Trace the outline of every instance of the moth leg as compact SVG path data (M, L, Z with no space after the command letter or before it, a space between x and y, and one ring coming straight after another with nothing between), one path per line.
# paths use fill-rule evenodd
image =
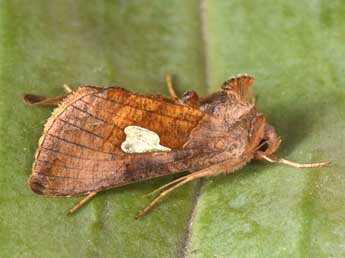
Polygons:
M235 159L233 160L227 160L221 163L216 164L185 176L175 180L170 183L159 188L157 191L161 190L174 183L177 184L162 192L154 199L141 211L136 215L136 219L140 218L146 214L156 203L166 195L178 188L186 183L196 179L210 176L214 176L226 172L230 173L237 169L241 167L241 166L245 160L241 159Z
M28 105L35 105L44 106L57 105L62 102L62 100L67 96L59 96L51 98L46 98L41 96L29 94L25 94L23 98L24 103Z
M70 216L80 208L88 201L94 196L95 196L97 192L91 192L78 203L68 211L67 215Z
M173 191L184 184L194 179L195 178L189 177L180 182L174 186L162 192L152 201L141 211L136 215L135 219L138 219L144 216L149 210L153 208L156 203L166 195Z
M164 185L145 195L145 197L150 196L158 192L159 192L164 189L171 185L172 185L181 181L185 179L186 179L186 177L190 176L188 175L186 176L184 176L176 179Z
M180 180L183 179L182 181L162 192L154 199L141 211L136 215L135 219L138 219L142 217L157 204L157 202L165 196L179 187L193 180L204 177L209 176L211 176L215 174L216 170L213 169L217 167L211 167L192 173L186 176L182 177L167 184L156 190L158 191L164 188L165 188L173 183L175 183Z
M174 89L172 82L172 78L170 74L167 74L165 78L166 79L166 83L169 93L172 98L176 100L177 98L178 100L178 97Z
M63 86L66 92L69 93L73 92L72 88L70 86L66 84L63 85Z
M262 154L261 157L268 161L272 163L279 163L288 165L293 167L302 168L318 168L327 166L331 164L331 162L330 161L314 163L298 163L294 162L281 158L276 157L271 155L272 156L267 156Z

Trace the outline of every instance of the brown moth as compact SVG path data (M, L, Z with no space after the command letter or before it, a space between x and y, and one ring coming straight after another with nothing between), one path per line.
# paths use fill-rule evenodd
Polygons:
M259 112L255 105L249 98L250 89L254 81L254 77L243 75L226 80L219 91L202 99L193 91L186 92L181 99L176 97L169 75L166 80L171 97L157 95L145 96L117 87L103 88L92 86L82 86L74 91L65 85L68 95L47 99L33 95L25 95L24 99L27 104L48 105L58 105L45 125L43 134L39 141L39 146L36 153L29 185L33 192L41 195L71 197L71 196L86 195L84 199L69 211L70 215L98 192L132 183L188 170L194 171L163 186L148 195L161 192L151 203L136 216L137 219L145 214L164 196L186 183L196 179L235 171L253 159L285 164L298 167L325 167L329 162L301 164L272 156L282 142L272 126L267 123L263 114Z

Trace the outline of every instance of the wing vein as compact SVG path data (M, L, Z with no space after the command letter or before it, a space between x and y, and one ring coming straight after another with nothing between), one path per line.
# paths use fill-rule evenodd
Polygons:
M66 143L67 143L78 146L78 147L87 149L92 150L96 152L110 154L115 154L112 152L108 152L99 150L88 146L84 145L74 142L70 141L55 135L49 133L46 135L48 135L57 139Z
M94 136L103 140L105 138L93 132L86 130L86 129L71 123L61 118L56 118L59 120L69 125L81 130L82 131L90 134Z
M68 153L62 152L58 150L52 149L42 146L40 146L44 149L48 151L54 152L63 155L73 158L83 160L101 161L113 161L113 159L100 159L86 158L78 156L72 155Z

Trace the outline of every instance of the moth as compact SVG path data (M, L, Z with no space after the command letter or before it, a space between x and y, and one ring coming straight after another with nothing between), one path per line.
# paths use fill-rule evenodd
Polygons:
M172 85L171 77L167 75L167 85L171 96L152 95L146 96L118 87L103 88L94 86L80 86L76 91L65 85L68 95L51 98L45 98L34 95L25 95L24 100L27 104L44 105L58 105L45 125L44 130L39 142L29 182L29 186L35 194L57 197L86 196L67 213L72 214L98 192L132 183L190 170L192 172L168 183L147 195L158 194L144 209L137 214L136 218L142 217L162 198L179 187L193 180L233 172L239 169L252 160L266 160L273 163L281 163L297 167L313 168L327 166L330 162L306 164L295 163L273 155L282 141L275 130L266 120L264 116L256 107L255 100L250 98L250 90L255 78L246 74L230 78L223 83L220 90L206 97L199 97L195 91L186 91L181 99L177 97Z

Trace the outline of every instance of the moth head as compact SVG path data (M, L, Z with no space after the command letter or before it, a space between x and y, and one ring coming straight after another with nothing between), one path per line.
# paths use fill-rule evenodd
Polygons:
M281 140L279 136L277 135L275 130L272 126L267 123L265 118L263 114L257 113L252 120L250 130L249 143L244 154L253 155L255 159L262 159L262 155L270 155L276 151L279 147Z
M258 160L262 159L262 155L269 156L275 152L279 147L281 142L281 139L277 134L273 126L270 125L266 123L264 125L264 132L263 136L258 145L256 149L256 151L254 155L254 158Z

